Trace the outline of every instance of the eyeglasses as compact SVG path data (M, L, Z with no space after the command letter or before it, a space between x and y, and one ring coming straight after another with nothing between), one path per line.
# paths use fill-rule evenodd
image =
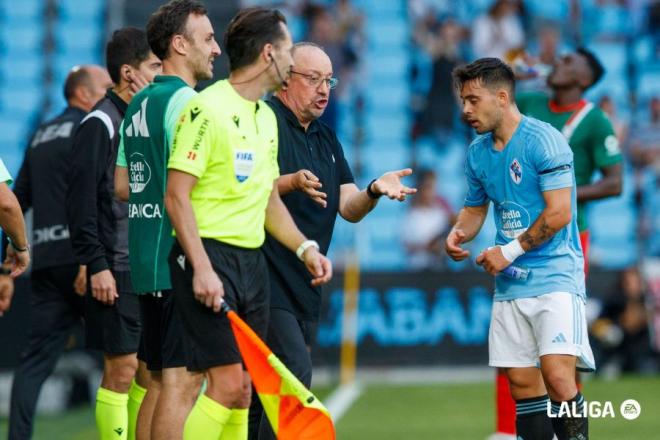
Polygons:
M334 77L325 78L315 75L311 74L307 74L290 70L290 74L296 74L306 78L309 85L316 88L323 82L327 85L329 89L334 89L338 84L338 79Z

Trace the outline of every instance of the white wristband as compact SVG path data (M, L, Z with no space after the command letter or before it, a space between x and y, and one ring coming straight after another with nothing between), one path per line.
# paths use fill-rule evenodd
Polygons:
M517 238L504 245L505 246L500 246L501 250L503 256L507 261L512 262L520 256L524 254L525 252Z
M320 248L318 244L315 240L306 240L297 248L296 253L297 257L302 261L304 261L303 256L306 250L310 247L314 247L318 250Z

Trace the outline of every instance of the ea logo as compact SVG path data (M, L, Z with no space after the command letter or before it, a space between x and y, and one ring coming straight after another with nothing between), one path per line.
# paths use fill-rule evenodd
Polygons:
M629 420L633 420L638 418L641 413L641 406L636 400L632 399L628 399L621 403L620 410L621 414L625 419Z

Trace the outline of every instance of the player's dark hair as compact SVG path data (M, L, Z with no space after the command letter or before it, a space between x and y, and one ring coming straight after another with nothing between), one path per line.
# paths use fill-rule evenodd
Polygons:
M224 35L224 46L229 59L230 71L234 71L251 64L257 59L264 46L269 43L275 45L286 36L282 24L286 25L286 18L279 10L260 7L242 9L230 22Z
M593 52L583 47L579 47L581 48L576 49L576 52L585 58L590 69L592 74L592 80L589 86L590 87L594 85L601 79L605 72L605 70L603 66L599 60Z
M147 39L146 34L143 30L133 27L125 27L115 31L106 46L106 64L108 72L112 80L115 84L119 84L121 78L120 73L120 69L122 65L127 64L137 68L142 62L148 58L151 52Z
M172 38L176 35L184 35L189 41L192 37L186 34L186 24L189 16L193 14L198 15L207 15L207 10L201 2L194 0L173 0L168 3L159 7L157 11L152 14L146 26L146 30L148 41L152 51L158 58L162 60L167 58L169 54L169 49Z
M83 66L76 66L68 74L64 84L63 91L65 99L68 102L72 98L74 94L76 89L81 86L89 86L91 81L91 77L88 69Z
M470 81L477 80L481 82L484 86L492 89L496 87L504 86L509 89L512 98L515 93L515 77L511 68L501 60L497 58L481 58L471 63L459 66L454 69L452 73L456 87L460 90L465 83Z

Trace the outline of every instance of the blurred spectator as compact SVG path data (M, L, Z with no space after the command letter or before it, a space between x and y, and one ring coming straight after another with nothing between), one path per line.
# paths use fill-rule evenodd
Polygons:
M443 247L445 237L454 221L454 212L446 200L437 193L437 177L434 171L428 170L422 170L417 174L418 178L417 185L418 193L411 199L410 208L403 222L405 230L403 237L410 267L415 270L438 269L444 265L445 254Z
M346 39L347 35L356 30L355 23L362 21L355 16L356 12L348 4L343 6L342 18L345 31L350 33L343 33L339 22L326 7L318 5L308 5L305 9L304 14L308 23L308 34L306 39L321 46L331 59L335 77L339 78L338 88L333 92L337 97L330 101L321 119L324 122L336 131L338 122L338 108L337 103L346 87L350 83L352 71L358 61L357 54Z
M606 300L600 316L592 325L591 330L600 359L598 361L601 370L609 370L629 372L652 372L657 371L658 365L652 350L649 336L647 314L645 303L645 288L642 277L638 268L634 266L624 269L621 273L617 294Z
M525 44L525 35L521 20L521 2L514 0L497 0L491 7L487 13L478 17L474 22L472 28L472 46L474 58L491 57L506 59L509 51L522 49Z
M620 145L624 145L628 135L628 127L625 121L618 117L615 104L611 97L608 95L603 95L599 100L598 105L608 117L615 131L617 138L619 141Z
M416 28L415 39L419 45L423 47L432 60L431 84L423 106L420 120L422 132L433 136L441 149L453 133L458 117L458 103L452 77L452 70L463 61L460 51L460 44L464 35L463 28L452 18L447 18L439 24L434 14L429 14L426 20Z
M660 256L660 100L657 96L650 100L649 111L649 120L641 123L637 122L632 126L628 143L628 153L633 169L633 174L635 199L639 209L639 227L641 242L644 246L643 253L647 255L653 255Z
M559 53L559 49L561 42L561 36L558 23L546 21L538 26L537 42L537 46L531 50L528 46L527 53L520 54L513 62L513 66L518 80L517 89L527 92L533 91L550 93L551 92L547 84L547 78L552 70Z

